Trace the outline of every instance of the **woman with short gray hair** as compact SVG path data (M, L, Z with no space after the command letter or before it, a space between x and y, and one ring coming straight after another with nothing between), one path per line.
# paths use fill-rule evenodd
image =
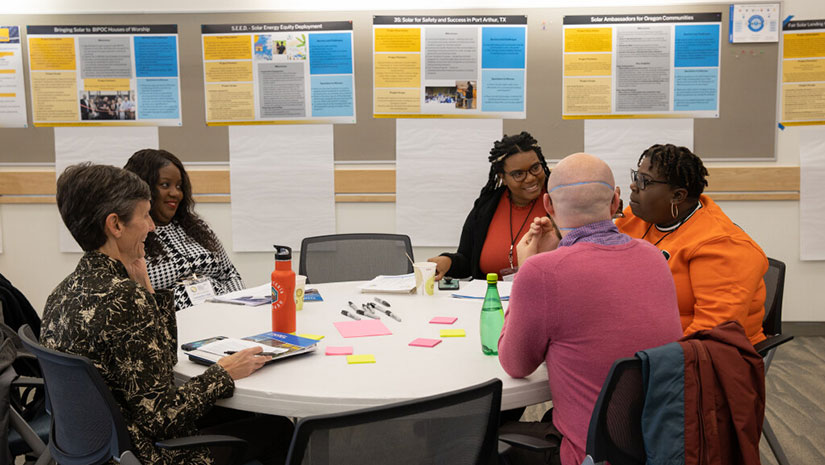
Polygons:
M64 223L85 252L74 272L61 282L48 298L44 311L41 338L43 346L89 358L100 372L121 408L138 457L143 463L162 464L211 464L212 459L207 449L179 450L162 450L153 445L157 441L196 433L196 424L218 399L232 396L235 380L249 375L263 365L267 358L255 356L261 348L248 349L221 359L202 374L179 386L174 383L173 368L177 362L177 336L174 301L171 291L154 290L148 277L144 255L144 239L155 227L150 214L150 187L133 173L111 166L85 163L68 167L57 181L57 204ZM287 439L292 434L290 425L285 425Z

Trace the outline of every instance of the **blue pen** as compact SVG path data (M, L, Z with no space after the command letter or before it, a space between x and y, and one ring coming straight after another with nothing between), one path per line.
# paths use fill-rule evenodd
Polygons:
M361 320L361 318L356 315L351 313L346 310L341 310L341 314L355 320Z

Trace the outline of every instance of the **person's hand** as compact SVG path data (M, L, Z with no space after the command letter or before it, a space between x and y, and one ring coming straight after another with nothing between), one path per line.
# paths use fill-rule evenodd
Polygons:
M267 356L261 356L255 355L263 351L261 347L253 347L236 352L231 355L219 359L217 363L223 367L229 374L232 379L236 380L244 378L261 368L271 358Z
M149 279L145 258L142 257L131 263L124 263L124 265L130 278L147 289L150 293L154 293L154 290Z
M436 263L436 273L434 277L435 281L441 280L451 267L452 261L449 257L445 256L437 256L437 257L428 258L428 262Z
M548 217L536 217L528 230L518 244L517 247L518 260L520 265L524 263L526 259L534 255L556 249L559 243L559 239L552 223Z

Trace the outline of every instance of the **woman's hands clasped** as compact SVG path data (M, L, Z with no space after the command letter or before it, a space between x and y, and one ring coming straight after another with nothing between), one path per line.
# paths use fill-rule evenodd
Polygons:
M531 256L556 249L560 241L559 237L552 222L547 216L542 217L536 217L528 230L517 245L517 251L519 264L522 264Z

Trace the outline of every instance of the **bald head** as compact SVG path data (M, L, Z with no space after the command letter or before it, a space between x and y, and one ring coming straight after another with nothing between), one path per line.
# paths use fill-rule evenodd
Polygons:
M576 153L566 157L552 170L548 180L548 192L551 200L554 217L561 227L576 227L595 222L610 219L612 215L611 205L614 200L615 186L613 175L608 165L600 159L587 153Z

